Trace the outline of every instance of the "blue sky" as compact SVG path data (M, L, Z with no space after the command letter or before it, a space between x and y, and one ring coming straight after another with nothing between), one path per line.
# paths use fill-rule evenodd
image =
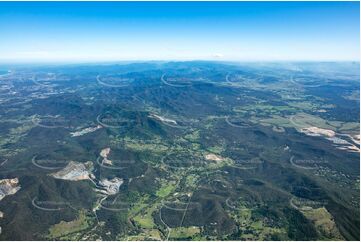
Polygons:
M37 61L106 61L129 60L191 60L195 59L214 60L264 61L295 60L359 60L360 45L359 2L354 2L0 2L0 60L12 62Z

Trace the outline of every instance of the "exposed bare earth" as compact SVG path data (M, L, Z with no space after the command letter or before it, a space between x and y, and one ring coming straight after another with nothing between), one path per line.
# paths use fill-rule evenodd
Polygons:
M14 178L12 179L4 179L0 180L0 201L6 196L15 194L21 187L20 187L18 178Z
M333 137L337 134L332 130L324 129L316 127L309 127L307 128L302 128L301 131L307 135L312 136L320 136Z
M162 117L158 115L154 114L150 114L149 117L157 119L163 122L170 123L176 125L177 125L177 122L174 120Z
M12 179L4 179L0 180L0 201L6 196L15 194L16 192L20 190L21 187L20 187L18 178L14 178ZM4 217L4 213L0 211L0 219ZM0 233L1 235L2 230L1 226L0 229Z
M207 154L206 156L205 154L205 159L208 160L216 161L220 161L224 160L224 158L220 156L213 154Z
M108 159L108 155L110 154L111 149L109 148L105 148L101 150L100 155L102 158L103 156L102 164L112 165L112 161Z
M360 152L360 148L357 146L341 138L335 136L340 136L340 135L344 136L348 136L354 143L359 145L360 143L360 137L361 136L357 135L352 136L352 135L339 134L332 130L320 128L312 126L312 127L303 128L299 131L306 134L306 135L313 136L317 136L324 137L328 140L332 141L333 143L337 145L336 147L341 150L343 150L351 152Z
M72 137L75 137L85 135L85 134L93 132L103 127L100 125L95 126L97 127L90 127L83 129L79 131L73 132L70 133Z
M107 179L102 179L99 184L103 186L105 189L108 195L113 195L118 193L119 191L120 186L123 184L123 179L115 177L115 178L109 180Z
M79 162L71 161L70 161L68 165L66 167L59 171L51 174L54 178L66 180L76 181L81 180L85 180L90 178L90 174L89 169L87 165L91 164L88 162L85 164Z

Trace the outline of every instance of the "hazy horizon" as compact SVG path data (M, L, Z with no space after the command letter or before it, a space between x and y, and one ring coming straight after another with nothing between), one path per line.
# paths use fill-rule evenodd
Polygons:
M83 63L129 61L191 61L196 60L250 62L305 61L359 61L360 44L359 35L359 2L0 2L0 31L2 35L0 42L0 63Z

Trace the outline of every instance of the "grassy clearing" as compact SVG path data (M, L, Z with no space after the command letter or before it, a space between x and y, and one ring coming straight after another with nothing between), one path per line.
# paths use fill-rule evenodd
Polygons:
M197 181L199 177L197 175L191 174L192 175L188 175L186 178L186 181L185 182L187 187L196 187Z
M161 235L159 231L160 230L154 229L143 229L143 232L137 235L129 236L124 239L120 239L120 240L131 241L139 241L156 240L161 240Z
M161 142L160 140L156 139L146 142L143 140L132 139L128 137L127 137L123 139L124 145L127 149L129 149L140 152L145 151L150 151L154 152L159 153L165 152L168 148L167 146L162 143Z
M152 214L157 208L157 204L156 204L151 207L147 209L145 211L138 215L133 218L135 222L139 224L139 226L145 229L152 229L156 227L156 226L153 219Z
M139 213L140 211L148 206L149 202L149 196L147 195L143 195L145 196L142 196L140 200L136 203L135 204L131 209L129 212L129 216L132 217Z
M175 239L190 238L194 237L195 235L200 233L200 228L198 227L193 226L191 227L178 227L171 230L170 237L171 239Z
M252 118L251 121L255 123L258 122L259 122L264 125L266 124L271 125L273 125L281 127L290 128L295 126L291 124L289 120L289 118L287 118L277 115L272 115L270 118L262 119L259 120L255 118Z
M334 131L357 130L359 129L359 123L351 122L330 121L328 121L316 116L303 113L300 113L292 117L293 123L294 124L296 124L297 128L303 128L313 126L315 126L319 128L329 129Z
M271 227L264 223L264 221L260 219L256 220L252 219L252 209L246 208L242 201L239 201L239 205L236 210L231 210L231 216L234 220L238 222L240 231L242 231L240 238L242 240L260 240L258 241L270 240L274 237L278 238L287 239L287 232L285 228Z
M335 123L332 126L332 122L328 122L325 120L319 117L312 115L304 113L298 113L298 114L292 117L293 124L297 126L297 128L306 128L311 126L315 126L321 128L335 130L338 125L339 124Z
M193 133L188 134L184 137L185 139L191 142L196 142L198 141L200 137L200 133L198 129L197 131L191 132Z
M30 117L29 116L28 120L24 119L17 120L19 121L14 120L14 121L9 120L9 122L13 122L19 124L17 127L9 129L8 133L1 136L0 137L0 154L5 157L9 157L25 151L27 149L17 149L11 148L13 149L4 148L11 144L15 144L25 137L28 132L37 125L33 123L29 118L32 118Z
M134 216L133 218L134 220L141 228L146 229L153 229L156 227L152 214L156 211L158 207L158 203L152 204L154 205L148 208L147 207L147 202L146 204L147 199L142 199L142 202L139 203L139 207L138 205L134 206L134 208L129 212ZM156 191L156 196L160 198L163 198L168 196L175 188L175 182L167 183L163 182L160 189ZM140 210L145 209L145 212Z
M233 110L233 111L239 113L255 113L263 115L268 114L279 114L286 111L291 112L296 112L298 107L296 106L276 106L265 104L255 104L253 105L244 106L236 107Z
M261 220L257 220L255 221L248 221L247 225L243 226L241 226L242 234L240 238L243 240L258 240L260 241L269 240L273 237L276 236L279 238L287 238L287 232L285 228L282 228L270 227L265 224Z
M156 193L157 196L163 198L167 196L174 190L175 186L175 184L173 183L167 183L169 184L163 183L161 187Z
M302 211L303 214L314 223L315 226L321 237L321 238L325 239L338 240L344 240L339 231L337 228L332 216L327 210L325 207L320 207L322 208L313 209Z
M73 233L79 232L88 228L89 226L89 219L86 215L86 213L84 210L80 210L80 212L77 219L68 222L64 221L62 221L59 223L52 226L49 230L49 238L60 238L65 240L66 239L71 239L71 237L66 236Z
M146 210L146 212L138 215L133 218L135 222L136 222L140 225L139 226L145 229L151 229L155 228L155 224L153 219L152 214L155 210L155 207L153 207L151 208Z
M351 122L346 122L348 123L343 123L341 127L338 129L341 131L356 130L357 130L357 134L360 126L359 123Z
M288 103L291 107L296 108L299 110L308 111L314 110L318 108L318 106L313 103L305 101L300 101L302 102L290 102ZM292 110L296 111L295 109Z

